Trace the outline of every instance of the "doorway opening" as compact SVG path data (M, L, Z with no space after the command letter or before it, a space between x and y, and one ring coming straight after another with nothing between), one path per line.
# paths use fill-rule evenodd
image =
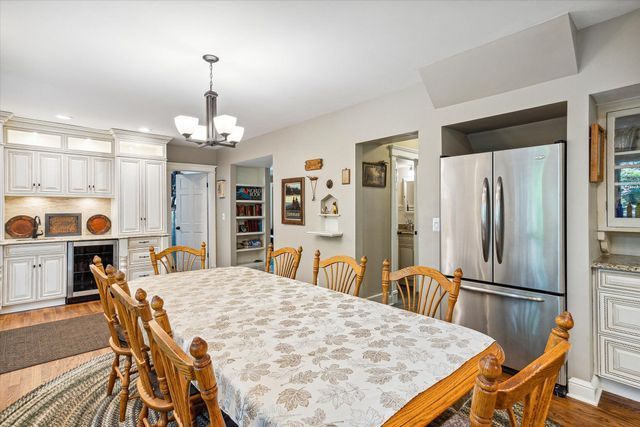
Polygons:
M260 269L264 269L268 244L273 242L273 224L272 199L273 195L272 180L272 167L273 161L271 155L259 158L244 161L231 165L230 173L232 185L231 198L231 225L230 229L232 245L231 249L231 265Z
M213 194L215 179L215 166L168 163L169 194L170 200L169 225L171 246L187 246L197 249L201 247L202 242L206 243L207 253L207 264L205 268L215 267L215 198ZM201 267L198 262L192 267L196 269Z
M417 194L418 144L418 132L413 132L356 144L356 255L358 259L364 255L368 258L366 275L360 292L361 296L378 301L382 299L380 280L383 260L390 259L392 270L418 264ZM384 172L386 176L379 182L371 182L371 171L372 167L377 173ZM397 303L397 292L391 288L389 302L393 304Z

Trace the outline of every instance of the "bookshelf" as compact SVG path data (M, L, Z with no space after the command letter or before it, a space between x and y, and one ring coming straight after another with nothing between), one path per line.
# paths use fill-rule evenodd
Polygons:
M235 179L233 195L233 233L235 237L234 241L232 265L246 266L253 268L263 268L266 254L266 248L269 242L268 236L269 226L269 200L268 187L265 185L267 181L265 175L269 171L264 168L237 166L235 170Z

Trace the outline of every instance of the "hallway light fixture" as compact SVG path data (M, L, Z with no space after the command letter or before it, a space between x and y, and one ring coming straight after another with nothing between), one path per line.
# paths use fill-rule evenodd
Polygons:
M193 117L182 115L176 116L174 119L175 125L179 133L183 135L187 141L198 143L201 147L214 146L234 147L243 138L244 128L236 125L237 118L229 115L223 115L217 116L217 101L218 93L213 90L213 79L212 68L214 63L218 62L219 58L211 54L204 54L203 59L209 64L210 72L210 83L209 90L204 94L206 111L206 125L198 125L199 121L197 117Z

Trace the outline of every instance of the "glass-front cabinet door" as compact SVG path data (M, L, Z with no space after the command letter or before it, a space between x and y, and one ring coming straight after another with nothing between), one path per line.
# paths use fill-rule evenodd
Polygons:
M640 107L611 112L607 114L607 141L608 151L607 178L607 196L608 226L613 227L640 227Z

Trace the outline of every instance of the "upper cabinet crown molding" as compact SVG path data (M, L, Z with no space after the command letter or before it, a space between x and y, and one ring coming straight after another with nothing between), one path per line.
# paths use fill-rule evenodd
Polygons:
M0 125L2 125L7 121L13 117L13 113L5 111L0 111Z
M68 124L14 116L12 115L5 123L3 127L21 130L42 132L70 136L107 140L113 141L113 137L109 131Z

